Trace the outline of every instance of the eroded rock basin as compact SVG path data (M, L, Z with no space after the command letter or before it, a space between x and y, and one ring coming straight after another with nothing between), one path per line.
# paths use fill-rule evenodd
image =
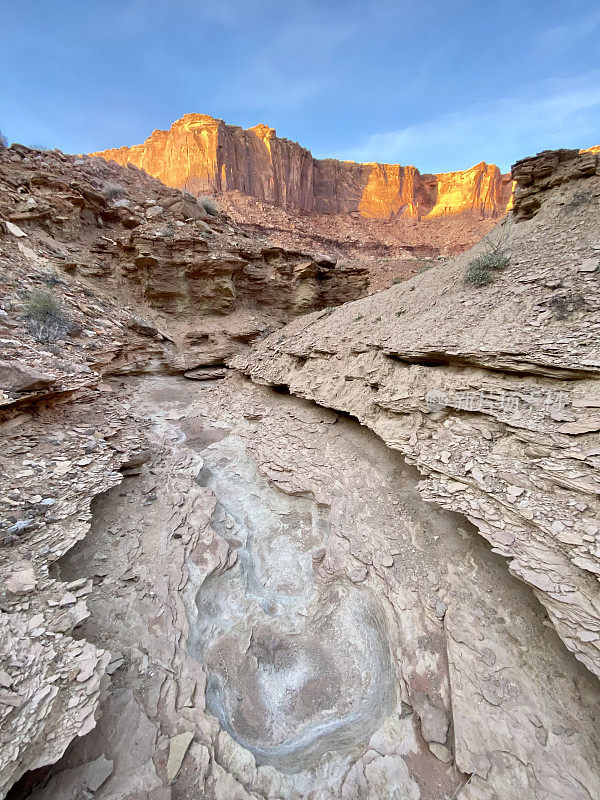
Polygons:
M235 376L219 383L199 385L174 378L131 380L119 390L148 424L151 460L95 503L92 532L57 565L63 579L94 575L89 617L78 634L110 650L115 661L97 729L76 743L58 765L47 790L31 796L37 800L63 800L65 781L108 758L113 772L94 796L100 800L129 800L142 792L156 800L355 800L490 800L501 785L505 798L595 800L598 784L597 681L565 650L529 589L515 579L464 519L422 502L416 489L419 476L379 440L355 422L297 399L254 386ZM189 744L178 751L180 735Z
M329 532L328 512L312 498L287 495L259 475L241 437L231 434L221 439L214 430L206 429L201 437L193 420L182 419L181 428L189 444L201 453L204 463L198 482L212 491L216 500L210 526L229 545L228 569L204 577L192 566L193 602L187 602L190 629L188 651L208 668L207 704L226 732L255 755L257 763L269 764L287 771L298 771L312 765L328 750L343 749L368 740L395 703L395 678L384 612L368 587L358 587L346 579L332 584L316 579L315 570L325 554Z

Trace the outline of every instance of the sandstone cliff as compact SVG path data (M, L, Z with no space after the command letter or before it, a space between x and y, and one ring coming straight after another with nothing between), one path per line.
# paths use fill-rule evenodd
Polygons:
M113 160L124 166L131 163L170 186L198 194L211 189L222 191L237 189L251 196L280 205L289 205L311 210L313 206L313 162L311 154L296 143L276 137L274 130L265 125L259 125L247 130L226 124L207 115L189 114L172 124L169 131L154 131L144 144L91 154Z
M262 124L246 130L205 115L189 113L172 125L169 131L154 131L144 144L93 153L123 165L132 163L169 186L184 189L196 194L211 190L224 191L238 190L250 196L282 206L328 214L358 212L367 218L388 219L401 215L416 218L463 214L497 217L505 213L511 192L510 176L503 176L495 165L481 163L468 170L424 176L415 167L383 164L362 164L330 159L318 160L297 143L278 138L272 128Z

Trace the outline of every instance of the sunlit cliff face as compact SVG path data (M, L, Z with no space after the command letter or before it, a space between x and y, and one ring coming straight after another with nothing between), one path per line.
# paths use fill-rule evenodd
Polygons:
M168 185L195 193L211 190L225 191L234 190L277 205L328 214L359 212L364 218L388 219L400 216L419 219L469 213L489 217L501 216L507 211L512 189L510 177L502 174L495 165L482 162L467 170L429 175L420 173L415 167L389 164L367 164L331 159L314 159L309 151L292 141L278 138L274 129L262 124L246 130L205 115L189 114L174 123L168 131L155 131L143 144L94 153L123 165L132 163Z

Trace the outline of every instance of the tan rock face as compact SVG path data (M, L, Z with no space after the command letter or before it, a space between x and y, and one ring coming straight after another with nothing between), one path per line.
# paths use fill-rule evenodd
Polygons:
M540 208L547 192L557 186L577 179L592 177L600 174L600 148L596 147L581 151L564 149L553 151L545 151L537 155L519 160L512 166L512 177L517 182L513 200L514 206L514 216L518 219L528 219L534 216ZM581 199L585 199L585 193L580 193Z
M297 315L359 297L366 292L368 277L365 267L348 265L319 252L275 246L264 238L247 234L223 213L209 213L192 194L169 188L133 167L126 169L100 159L48 154L25 149L0 151L0 216L6 224L20 223L22 237L9 230L0 237L0 260L8 265L3 270L2 296L10 314L0 315L0 333L7 324L0 368L0 406L7 392L11 403L19 400L24 392L58 390L65 377L49 353L41 359L19 343L20 334L29 335L26 320L16 311L24 302L17 293L43 287L49 269L58 269L62 276L51 278L60 289L52 294L63 298L65 314L78 330L89 330L91 317L116 325L110 333L84 334L80 350L93 349L93 367L125 374L132 371L183 370L217 363ZM103 298L95 311L89 308L80 279ZM107 303L111 304L123 318L118 322ZM68 352L78 337L74 335L65 346ZM121 330L127 331L127 345L122 341ZM72 385L75 372L65 378ZM30 355L31 364L21 363ZM140 346L131 347L133 337Z
M290 205L313 210L313 160L310 152L293 142L276 137L274 130L265 125L259 125L247 130L226 124L207 115L189 114L172 124L169 131L154 131L144 144L104 151L97 154L123 165L133 163L169 186L184 189L196 194L213 189L224 191L236 189L254 197L282 205Z
M224 191L238 190L250 196L282 206L329 214L356 212L367 218L386 219L402 216L421 218L470 213L486 216L504 215L511 193L510 176L503 176L495 165L482 162L468 170L424 176L414 166L314 159L309 151L294 142L277 137L274 129L262 124L246 130L202 114L189 114L174 123L168 131L155 131L143 144L93 153L125 166L130 162L172 187L185 189L196 194L211 190Z

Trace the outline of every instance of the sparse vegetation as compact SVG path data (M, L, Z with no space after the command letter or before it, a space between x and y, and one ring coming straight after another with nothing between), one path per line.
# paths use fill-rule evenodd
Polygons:
M107 182L103 187L102 192L106 199L110 201L125 197L127 193L125 188L120 184L111 182Z
M217 207L213 200L208 197L204 196L199 198L200 203L208 214L212 216L217 216L219 212Z
M591 194L588 192L576 191L571 197L568 202L566 202L563 208L563 212L571 212L584 205L587 204L591 197Z
M508 267L510 263L510 257L505 249L505 244L507 236L507 231L503 230L493 238L491 236L484 240L484 245L488 251L469 262L464 278L464 282L476 287L480 287L491 284L494 280L494 273L502 270Z
M399 284L403 282L403 279L398 277L394 277L392 283L395 285Z
M2 131L1 129L0 131L0 148L5 148L9 147L8 140Z
M63 311L59 300L49 292L35 289L29 294L25 308L25 318L29 332L38 342L51 343L69 334L73 327L71 321Z
M469 263L464 279L464 282L476 287L479 287L487 285L493 282L494 278L490 267L487 265L485 256L481 256Z
M399 317L405 314L406 313L404 309L401 309L396 312L396 316Z

